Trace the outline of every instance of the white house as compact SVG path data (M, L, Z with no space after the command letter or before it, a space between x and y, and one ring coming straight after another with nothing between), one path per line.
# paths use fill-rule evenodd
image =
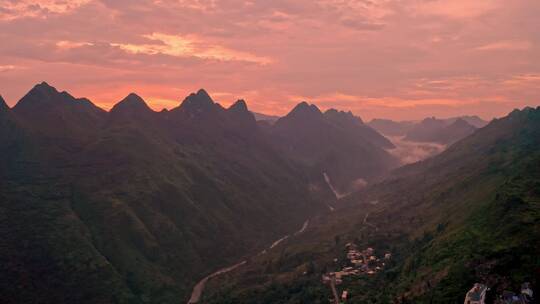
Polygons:
M475 283L473 287L466 295L465 299L464 304L485 304L485 300L487 288L488 287L484 285L479 283Z

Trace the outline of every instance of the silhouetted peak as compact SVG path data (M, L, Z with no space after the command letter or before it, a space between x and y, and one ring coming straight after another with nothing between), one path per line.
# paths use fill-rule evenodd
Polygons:
M325 114L334 115L338 115L339 113L339 111L335 109L331 108L332 109L327 109L329 110L325 111Z
M466 120L462 118L457 118L459 119L456 119L454 123L452 125L456 126L460 126L475 127L473 126L466 121Z
M182 109L188 111L194 111L198 112L213 108L215 104L211 97L209 95L204 89L200 89L197 93L192 93L184 99L180 107Z
M59 93L56 88L51 86L46 82L41 82L33 87L29 92L28 94L37 94L46 96L50 96L54 95L59 94Z
M211 98L209 94L208 94L206 90L201 88L201 89L198 90L196 94L198 96L201 98L210 99L211 101Z
M111 109L111 113L124 112L135 112L133 111L141 112L139 111L146 112L150 112L152 111L146 103L141 97L134 93L131 93L119 102Z
M246 102L243 100L238 100L231 106L227 110L227 112L232 119L238 123L242 123L242 126L250 128L251 126L255 127L256 123L255 116L248 109Z
M295 116L310 117L318 117L322 116L322 113L316 105L312 104L311 105L304 101L294 107L293 109L287 116L291 117Z
M7 104L1 95L0 96L0 112L3 112L9 110L9 106L8 108Z
M51 86L47 82L43 82L36 85L18 102L14 108L15 110L26 109L30 109L35 106L46 105L56 101L68 98L74 98L66 92L60 93L55 88Z
M234 111L237 112L249 112L248 109L246 102L244 100L240 99L241 100L237 100L232 106L230 106L228 110Z
M507 116L511 119L516 119L514 118L521 119L531 119L535 121L540 120L540 107L535 108L527 106L520 110L519 109L515 109Z
M56 89L47 83L48 82L43 81L40 83L35 85L34 87L35 89L48 90L55 90L56 92Z
M337 110L332 108L324 112L325 116L331 119L337 120L352 121L363 124L363 122L361 118L354 115L351 111L346 111L348 112Z
M421 122L429 122L427 123L432 122L439 120L435 117L433 116L431 117L427 117Z

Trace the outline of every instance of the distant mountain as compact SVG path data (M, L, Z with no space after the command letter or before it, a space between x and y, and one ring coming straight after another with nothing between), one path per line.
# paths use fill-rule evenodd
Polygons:
M110 112L113 115L120 115L131 116L144 115L154 112L146 103L141 97L134 93L130 93L129 95L119 102L113 106Z
M327 209L310 191L309 182L301 166L278 152L270 141L259 130L253 116L242 100L227 109L220 107L203 89L188 96L178 108L154 113L138 95L131 94L113 107L110 112L103 111L86 99L79 99L43 83L33 88L12 110L0 107L0 246L0 291L3 303L26 303L38 300L42 303L176 303L187 300L194 283L216 269L239 259L247 253L255 253L282 236L298 229L307 218Z
M409 121L394 121L386 119L372 119L368 124L368 125L382 134L390 136L403 136L415 126L415 122Z
M447 126L447 122L443 120L437 119L435 117L427 118L416 124L406 133L405 140L421 142L431 142L438 141L438 133L442 131Z
M256 120L259 121L267 121L273 123L279 119L280 118L279 116L263 114L263 113L252 112L255 117Z
M329 286L321 282L321 273L337 271L351 265L345 257L347 243L354 242L360 249L373 248L378 258L389 252L392 256L371 274L362 273L345 277L342 284L337 287L339 292L347 290L350 303L367 303L376 299L382 303L462 303L466 292L478 281L490 287L487 299L496 299L506 290L518 290L524 281L538 287L540 240L540 148L540 107L514 111L504 118L496 119L483 128L451 146L438 156L396 170L385 179L347 197L343 203L345 207L312 222L304 235L288 241L276 250L270 251L264 256L254 258L249 265L213 283L207 303L250 303L254 294L261 303L313 303L326 301L332 294Z
M323 114L316 106L303 102L295 107L291 112L277 121L269 131L274 142L281 151L293 159L307 166L310 170L312 179L322 179L324 172L329 177L334 186L342 192L348 192L355 183L368 181L383 174L391 168L397 165L397 160L384 150L393 146L388 140L366 125L358 118L349 113L330 110Z
M487 125L489 122L484 120L479 117L475 115L473 116L461 116L445 119L447 123L447 124L451 124L455 121L459 119L465 120L467 123L477 128L481 128Z
M436 138L435 142L439 142L447 144L451 144L470 135L475 132L477 128L470 124L463 119L459 118L451 124L442 129Z
M404 140L419 142L431 142L449 145L475 132L476 128L463 119L459 118L454 120L442 120L434 118L426 118L421 122L413 126L407 133Z

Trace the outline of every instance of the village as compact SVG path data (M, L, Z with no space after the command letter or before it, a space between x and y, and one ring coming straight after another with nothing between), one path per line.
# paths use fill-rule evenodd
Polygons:
M391 252L386 252L382 255L377 255L374 248L370 247L360 250L356 244L352 243L345 244L346 258L344 262L340 264L341 270L326 273L322 275L322 282L330 287L333 297L329 299L329 303L338 304L346 303L351 296L346 288L342 288L341 292L338 291L338 286L342 285L345 278L359 276L363 275L368 276L372 276L383 270L392 257ZM533 288L529 282L525 282L521 285L520 292L506 291L495 296L491 302L495 304L529 304L534 303ZM487 304L486 296L490 289L485 284L475 283L471 289L465 295L464 304ZM333 262L338 263L338 259L336 257Z
M340 271L330 272L323 274L322 279L323 283L329 285L332 291L333 297L331 303L337 304L346 302L350 295L348 289L343 289L340 296L336 286L342 284L345 277L351 276L368 275L374 275L383 269L392 256L391 253L387 252L382 256L377 256L375 252L374 248L369 247L363 250L359 250L357 245L353 243L349 243L345 245L346 253L346 263ZM337 258L333 262L338 262Z
M515 293L512 291L505 290L502 294L497 295L493 303L496 304L527 304L534 303L533 291L531 286L529 282L526 282L521 285L520 293ZM473 287L466 293L465 297L464 304L487 304L486 298L487 292L491 290L484 284L479 283L475 283Z

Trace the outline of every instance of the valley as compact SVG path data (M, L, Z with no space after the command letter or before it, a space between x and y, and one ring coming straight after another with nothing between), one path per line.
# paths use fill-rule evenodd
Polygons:
M121 0L0 0L0 171L0 304L540 304L540 0L531 0Z
M314 104L300 103L284 117L274 117L272 123L257 121L242 99L225 109L203 90L190 94L173 110L154 112L139 95L130 94L107 112L95 106L86 98L76 98L45 83L38 84L12 108L1 106L1 196L2 274L0 289L9 303L25 302L39 294L57 302L144 303L305 303L350 302L445 303L462 301L466 291L477 282L488 285L497 295L524 282L539 286L532 269L537 269L539 205L538 181L539 109L525 107L470 133L449 132L447 126L464 125L461 118L442 123L430 118L423 123L437 125L433 134L440 132L441 141L414 141L402 135L385 137L351 113L334 110L321 111ZM76 291L65 293L73 283L80 287ZM445 145L449 135L461 134ZM41 284L29 284L42 277Z
M256 303L256 300L271 303L295 303L300 302L327 303L334 297L332 289L325 285L325 273L356 272L339 261L347 261L342 249L351 242L360 248L373 248L375 252L391 252L391 259L380 273L367 277L353 275L344 277L339 292L346 290L346 303L451 303L463 301L466 293L477 282L490 286L492 300L502 296L506 288L515 290L526 281L537 287L538 251L539 208L538 189L538 153L536 148L540 137L540 109L527 108L496 121L438 155L424 161L397 169L383 181L371 185L343 200L335 212L317 218L299 241L281 250L248 263L245 268L213 284L220 289L206 299L207 303Z

